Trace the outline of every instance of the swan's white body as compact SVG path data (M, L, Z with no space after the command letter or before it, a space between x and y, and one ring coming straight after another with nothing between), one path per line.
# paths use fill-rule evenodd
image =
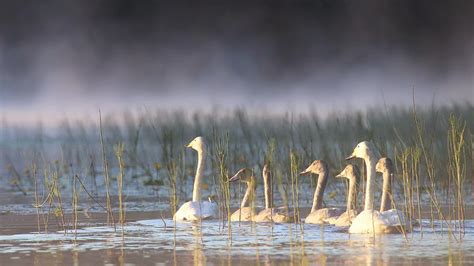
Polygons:
M314 224L326 224L324 223L334 224L336 220L343 212L344 211L339 208L323 208L311 212L305 219L305 223Z
M201 201L201 181L203 174L205 163L206 147L204 141L202 137L197 137L186 146L197 151L198 155L198 162L194 184L193 193L193 197L192 201L187 202L183 204L175 214L173 219L177 221L196 221L206 219L212 219L218 217L218 207L216 203L211 201Z
M287 208L283 207L278 207L280 208L267 208L258 213L255 217L255 222L260 222L279 223L290 223L294 221L293 213L289 212Z
M230 220L235 222L244 221L253 221L257 215L255 211L255 208L249 207L242 207L233 213L232 214Z
M249 170L245 168L242 168L232 177L227 182L241 181L247 183L247 188L241 203L241 207L232 214L229 221L243 222L241 221L253 221L256 216L255 208L251 207L255 193L255 182L254 178L252 174L248 175ZM249 204L251 206L245 206Z
M205 201L189 201L184 203L175 214L174 219L177 221L195 221L207 219L217 218L218 208L217 204L215 202Z
M290 223L294 221L294 216L292 213L288 212L288 208L284 207L274 208L273 205L272 200L270 176L270 172L267 165L264 165L263 172L264 187L265 205L265 209L259 212L255 217L255 222L261 222L284 223Z
M347 209L345 212L340 215L340 216L329 221L330 223L338 227L347 227L351 225L352 224L352 220L357 216L358 212L357 210L351 210L347 211Z
M373 210L374 200L374 191L377 159L378 157L378 153L372 143L365 141L358 144L354 150L351 156L346 159L357 158L364 159L367 169L367 179L364 210L352 220L352 224L349 228L349 233L356 234L375 234L398 233L402 233L405 229L398 216L398 212L381 212Z
M343 212L343 210L339 208L322 208L322 201L324 192L329 176L329 172L328 165L325 161L319 160L315 160L312 164L307 167L308 168L299 174L302 175L312 173L318 175L318 180L316 189L314 195L312 208L310 213L305 219L305 223L315 224L319 224L330 223L330 221L341 215Z
M399 220L395 213L389 212L381 212L374 210L363 210L357 217L352 220L352 223L349 229L349 233L356 234L377 234L398 233L402 233L404 229Z

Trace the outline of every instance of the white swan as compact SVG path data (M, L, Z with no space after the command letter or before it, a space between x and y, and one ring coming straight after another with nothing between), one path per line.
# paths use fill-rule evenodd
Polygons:
M318 174L318 180L316 189L314 195L312 208L310 214L306 217L305 222L306 223L318 224L329 223L328 219L332 218L337 217L343 213L343 210L336 208L322 208L322 203L324 191L329 177L329 169L328 165L325 161L321 160L316 160L306 168L308 169L301 172L300 175L304 175L309 173Z
M357 215L358 212L356 208L357 196L357 184L359 181L359 177L360 175L357 166L349 164L344 169L342 172L335 176L337 178L347 178L349 181L349 188L347 198L347 204L346 211L343 213L332 222L331 220L330 223L336 226L350 226L352 221Z
M397 216L396 220L392 213L382 213L373 209L374 201L374 192L376 172L376 165L379 155L374 145L371 142L365 141L358 144L354 149L352 155L345 159L360 158L365 160L367 176L364 209L353 221L349 229L349 233L372 234L397 233L403 232L405 230Z
M273 208L272 187L270 176L270 171L268 165L264 165L262 173L264 184L265 209L258 213L258 214L255 218L255 222L262 222L285 223L290 223L294 221L294 217L293 213L289 213L287 207L283 207Z
M391 184L393 176L393 164L390 158L383 157L379 159L376 165L376 172L382 173L383 177L383 188L382 192L381 201L380 212L387 216L396 221L401 221L402 224L406 224L408 229L409 227L419 225L418 221L416 219L412 219L410 224L406 218L404 212L396 209L392 208L391 199L391 195L392 191L391 188Z
M204 219L210 219L218 217L218 207L216 202L210 201L201 201L201 180L203 176L204 169L205 163L206 149L206 145L202 137L198 136L185 147L191 148L197 151L198 155L198 162L194 184L192 201L187 202L183 204L175 214L173 219L177 221L196 221Z
M232 177L227 182L234 182L239 180L247 184L247 188L241 203L240 209L237 210L231 215L230 220L233 221L253 221L256 215L255 209L252 205L253 200L255 196L255 187L256 183L253 175L249 169L242 168ZM248 206L246 206L248 202Z

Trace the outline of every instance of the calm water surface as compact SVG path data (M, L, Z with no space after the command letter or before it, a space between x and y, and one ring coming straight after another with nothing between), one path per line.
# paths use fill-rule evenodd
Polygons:
M188 265L192 263L197 265L246 264L302 264L319 265L328 263L381 265L390 264L474 264L474 220L466 220L465 225L465 234L461 242L457 233L454 238L442 223L437 222L432 226L429 220L422 220L422 227L406 235L389 235L373 236L348 234L347 229L330 226L283 224L265 224L233 223L230 230L219 221L205 221L200 224L182 223L175 224L170 218L163 220L145 220L127 223L123 228L117 226L117 231L108 226L88 226L65 234L61 232L16 234L0 236L0 259L2 265L59 265L63 264L76 265L174 265Z

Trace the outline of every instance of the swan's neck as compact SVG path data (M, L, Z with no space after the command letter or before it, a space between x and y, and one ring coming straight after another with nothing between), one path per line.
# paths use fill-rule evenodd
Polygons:
M264 189L265 203L265 207L266 209L271 208L273 207L272 198L272 190L271 192L272 187L272 183L270 179L270 177L268 173L264 173Z
M200 201L201 199L201 180L203 175L205 163L205 160L206 152L204 148L202 150L198 150L198 162L195 179L194 181L193 196L192 201Z
M381 212L384 211L391 209L391 202L390 198L391 190L391 179L392 175L391 171L384 171L383 174L383 189L381 203L380 210Z
M366 188L365 201L364 210L373 210L374 200L374 190L375 184L376 166L377 160L374 155L370 156L370 155L365 158L365 162L367 170L367 177Z
M349 184L349 189L347 199L347 205L346 210L349 211L356 208L357 190L356 185L357 187L356 180L354 179L350 179Z
M241 203L241 208L245 207L248 204L250 206L251 197L253 196L254 188L254 182L250 181L247 184L247 188Z
M314 194L313 203L312 207L311 212L322 208L322 204L324 191L327 183L328 177L329 176L327 172L322 172L319 174L317 186Z

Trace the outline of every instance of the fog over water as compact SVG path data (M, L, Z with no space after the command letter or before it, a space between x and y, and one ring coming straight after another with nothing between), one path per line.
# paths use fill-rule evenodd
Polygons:
M207 110L216 106L230 110L236 107L246 107L251 111L283 112L287 110L306 111L311 107L323 114L334 110L363 109L367 106L384 105L411 105L413 88L418 104L474 103L474 36L473 32L474 4L470 1L332 1L257 1L226 3L219 1L190 2L140 1L58 1L35 2L19 1L0 4L0 115L9 122L32 123L39 119L52 123L64 117L96 116L99 108L108 113L137 108Z

